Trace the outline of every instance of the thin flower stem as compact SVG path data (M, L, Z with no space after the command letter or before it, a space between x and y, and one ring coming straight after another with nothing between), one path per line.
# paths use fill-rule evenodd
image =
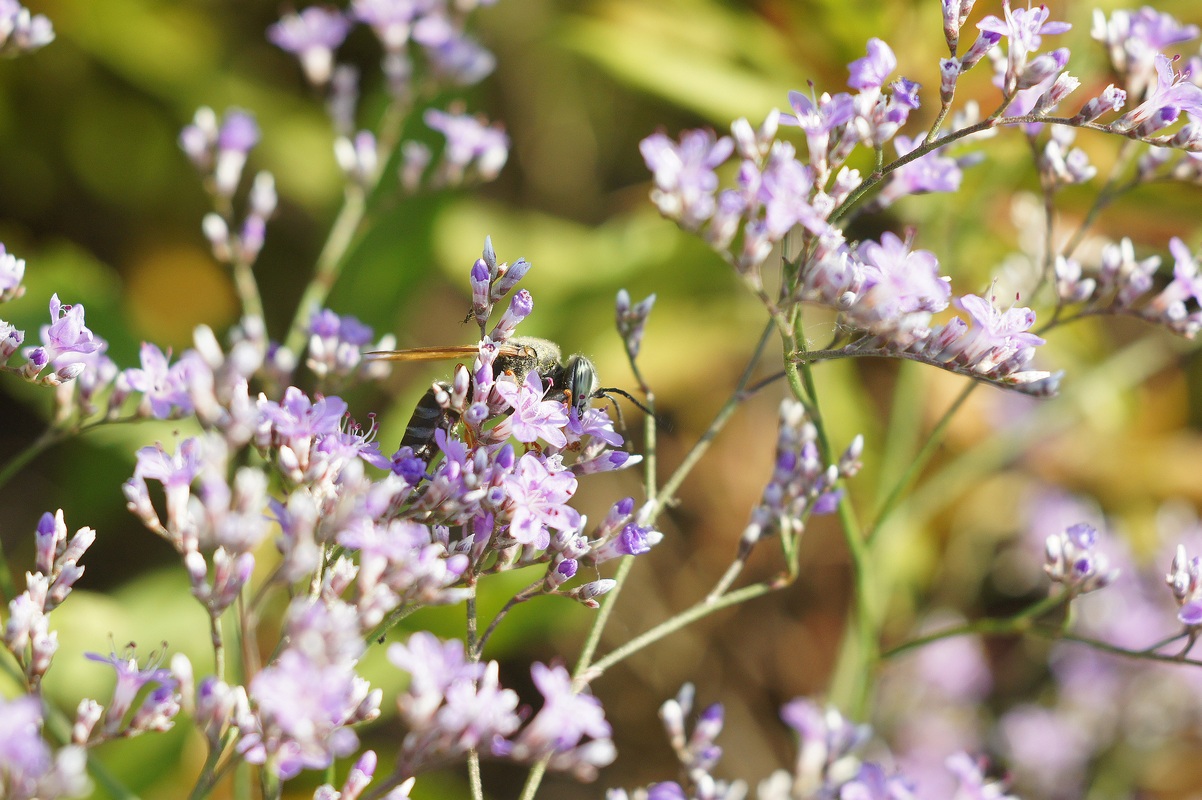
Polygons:
M398 608L393 611L367 635L365 641L369 643L380 640L394 627L405 618L411 614L416 610L416 606L410 605Z
M474 645L475 653L473 660L477 661L481 658L487 642L504 617L516 606L534 597L543 584L543 578L535 582L508 600L502 608L494 617L484 632Z
M208 795L210 791L223 774L228 771L229 764L228 760L219 770L218 763L227 746L236 733L232 728L223 738L220 747L214 747L210 744L205 762L198 776L192 791L189 795L189 800L201 800Z
M521 794L518 800L533 800L536 794L546 770L549 759L549 757L545 757L534 764L531 768Z
M621 558L614 577L615 586L606 596L594 619L573 672L573 679L578 685L589 682L610 666L709 613L762 594L771 589L748 593L749 587L710 603L708 599L655 627L594 664L592 661L606 625L634 563L632 555ZM733 393L671 476L653 497L641 523L650 525L655 521L745 397L747 387L766 345L778 324L774 318L767 323L740 379ZM548 758L544 758L532 765L519 800L533 800L546 771ZM649 477L648 488L655 486Z
M712 600L707 597L690 608L652 628L604 656L592 665L588 672L590 681L598 677L611 667L652 644L698 620L725 608L748 601L784 587L786 583L782 581L764 581L734 591Z
M635 560L633 556L623 556L620 560L614 576L615 584L613 589L606 595L605 600L596 614L582 648L573 672L573 678L578 681L590 669L603 632L616 605L616 599L629 575Z
M879 629L884 615L877 610L875 565L846 491L839 499L837 511L851 559L854 595L851 621L845 630L831 694L853 718L864 718L871 691L872 678L879 655ZM832 463L834 456L818 403L816 388L812 373L810 353L805 352L800 313L794 318L794 355L786 354L786 378L795 397L805 405L817 434L817 442L823 463Z
M0 488L4 485L23 469L27 464L62 438L63 434L59 428L51 427L45 430L36 440L19 453L0 470ZM17 594L12 574L2 543L0 543L0 595L7 602L15 598Z
M483 800L484 795L480 765L480 760L478 752L475 748L470 748L468 755L468 760L467 764L468 768L469 783L472 800Z
M367 188L348 182L342 206L317 259L314 273L298 304L285 341L285 345L292 353L298 353L305 342L306 331L310 314L324 304L336 281L351 247L367 220L368 199L380 186L384 175L392 174L387 167L399 145L404 121L413 104L394 101L386 109L380 123L377 139L379 152L385 155L380 158L380 168L371 187Z
M225 650L219 615L210 614L210 625L211 641L214 653L214 661L215 675L218 680L224 681L225 673Z
M264 319L264 310L260 292L253 271L252 265L240 259L231 264L235 288L240 300L244 315L257 318Z
M299 302L284 345L293 353L299 353L304 344L310 315L324 304L340 272L344 260L366 216L366 197L362 187L350 184L346 190L342 207L332 226L325 244L317 259L314 273Z
M738 558L732 563L707 596L706 600L712 602L722 597L737 578L745 565L744 559Z
M1034 627L1030 633L1047 638L1082 644L1106 653L1132 658L1170 663L1185 664L1196 666L1202 666L1202 660L1186 658L1182 655L1176 655L1157 653L1146 650L1136 650L1122 647L1086 637L1065 633L1056 629L1050 629Z
M694 445L677 468L660 489L654 498L651 511L647 516L647 523L653 522L666 506L685 479L696 465L742 401L746 398L746 388L767 343L776 327L776 322L770 321L766 326L754 351L733 393L716 415L710 425Z
M470 593L466 601L466 640L468 660L472 662L478 662L480 657L477 634L478 619L476 589L476 584L473 579L469 584Z
M883 503L868 531L866 537L867 542L871 544L887 519L896 508L904 492L909 489L915 479L925 467L941 442L954 416L980 383L975 381L968 383L942 415L919 451L910 461L904 473L897 481Z
M879 658L883 661L891 659L929 644L951 638L969 635L1009 635L1022 633L1035 629L1034 620L1066 604L1073 596L1068 592L1062 592L1048 597L1016 614L1006 618L987 618L927 634L908 641L882 652Z

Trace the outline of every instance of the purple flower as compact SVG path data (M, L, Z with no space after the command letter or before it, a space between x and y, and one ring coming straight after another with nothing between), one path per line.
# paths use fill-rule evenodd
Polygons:
M628 355L632 359L637 358L641 347L641 343L648 318L656 299L656 294L651 294L638 303L632 305L630 295L626 289L620 289L617 294L616 301L616 321L619 334L622 336Z
M128 501L128 508L153 530L164 534L168 530L177 533L192 526L188 523L188 505L192 483L199 475L204 465L205 447L200 438L192 437L181 442L174 454L168 454L161 444L141 448L138 452L133 477L122 487ZM148 479L160 482L164 486L167 523L165 528L151 503L146 483Z
M1145 99L1141 104L1112 124L1112 128L1122 131L1134 130L1143 135L1147 135L1171 124L1184 112L1195 118L1202 117L1202 88L1191 82L1188 74L1175 72L1170 59L1163 55L1156 55L1155 60L1156 84L1150 88Z
M30 11L15 0L0 0L0 55L10 56L19 54L30 53L52 42L55 36L52 24L48 18L42 14L32 15Z
M49 800L53 798L81 796L90 790L86 772L86 754L82 747L70 746L54 754L41 735L43 724L42 701L36 696L24 696L8 700L0 697L0 793L9 800Z
M0 244L0 302L7 302L23 296L25 290L22 284L25 271L25 261L14 256L6 251L3 244Z
M975 295L966 295L956 299L956 304L969 314L973 324L954 346L959 358L977 372L984 374L993 372L1003 365L1021 366L1029 359L1035 347L1043 344L1044 340L1029 331L1035 320L1035 313L1027 307L1013 307L1003 312L996 308L992 302Z
M912 800L916 797L908 780L900 775L887 775L882 767L875 763L866 763L861 765L857 775L839 789L839 800Z
M312 6L299 13L288 13L268 29L268 39L283 50L296 54L300 60L308 78L315 85L324 85L329 78L332 66L333 51L343 42L352 24L342 13L334 9Z
M938 263L933 253L923 250L910 250L910 243L887 231L882 235L880 244L870 241L862 242L855 253L864 265L864 289L847 314L858 325L872 332L888 332L906 343L914 337L925 336L930 314L947 308L951 293L948 280L939 275Z
M126 715L140 691L150 684L154 685L144 705L157 706L174 695L178 684L169 669L161 668L153 663L144 668L140 667L132 653L122 656L113 653L106 657L96 653L85 653L86 659L111 665L116 672L116 683L111 700L104 714L104 733L108 736L115 736L130 729L137 732L133 725L139 714L127 723ZM162 691L166 693L166 698L161 696Z
M131 390L144 394L145 413L158 419L191 414L194 408L190 393L196 371L208 371L208 367L195 351L187 351L175 365L169 365L170 351L165 355L155 344L143 343L140 352L141 368L128 368L122 375Z
M718 184L718 178L714 170L728 159L735 146L729 137L718 138L711 130L691 130L683 132L678 145L663 133L652 134L640 142L640 151L648 168L653 174L656 186L650 196L662 215L676 221L687 230L696 230L713 215L716 207L714 197Z
M297 599L289 609L287 631L288 646L275 661L257 674L249 685L259 730L246 734L238 746L250 764L265 764L282 779L288 779L304 769L323 769L336 757L347 756L358 748L358 738L348 726L378 717L379 691L372 691L353 669L364 648L354 608L340 601L326 602Z
M309 340L306 364L320 377L331 375L342 377L352 374L362 361L362 349L372 342L373 329L349 314L340 316L328 309L323 309L312 316L309 323ZM372 349L390 349L383 346Z
M885 83L889 76L897 66L897 59L887 43L877 38L871 38L867 44L867 55L849 64L850 77L848 83L850 87L861 90L879 90Z
M319 435L339 432L342 419L347 409L346 402L337 397L321 397L315 402L293 385L286 389L283 402L260 401L260 412L265 420L269 423L274 442L280 445L308 441Z
M426 49L426 55L433 73L442 80L456 86L471 86L481 81L495 69L496 63L494 55L470 37L458 32L440 15L431 15L422 19L414 28L413 38Z
M468 662L463 642L456 640L443 642L428 632L420 631L412 634L405 644L391 644L387 652L388 658L394 665L410 674L411 678L407 693L409 699L402 702L402 711L408 719L427 720L442 700L434 697L443 694L450 685L459 680L475 680L483 674L484 665L478 662Z
M1101 10L1095 9L1091 36L1107 47L1111 62L1120 75L1125 76L1128 89L1137 96L1143 92L1155 71L1154 60L1165 48L1197 37L1200 29L1195 25L1184 25L1169 14L1161 12L1149 6L1145 6L1137 11L1115 10L1108 21Z
M826 163L832 134L840 130L855 117L855 101L848 93L839 93L833 96L826 94L821 95L816 101L799 91L789 91L788 101L795 114L781 114L779 124L800 126L805 133L810 164L820 170Z
M466 754L468 750L508 736L519 727L520 719L516 712L519 699L515 693L499 686L497 663L468 662L463 642L457 641L441 642L428 632L416 632L404 645L394 644L388 649L388 659L411 675L409 687L397 700L401 715L410 729L402 743L399 769L405 774L414 774L429 761L437 763Z
M486 120L467 114L454 114L428 108L422 118L430 128L443 134L447 141L443 156L444 164L453 177L460 176L473 163L482 180L490 180L496 177L508 159L509 139L499 125L488 125Z
M1072 28L1069 23L1048 21L1049 11L1045 5L1025 8L1012 9L1009 0L1003 0L1004 20L990 14L977 24L980 30L1008 37L1009 43L1008 62L1003 85L1005 95L1011 95L1024 69L1029 54L1039 49L1042 35L1052 35L1064 33Z
M577 480L571 472L563 470L552 471L540 457L528 452L518 461L514 473L505 478L507 499L511 506L509 535L520 543L532 545L539 549L546 549L551 539L546 527L564 531L571 530L579 526L581 514L566 504L576 492Z
M421 17L434 11L441 6L433 0L352 0L351 13L357 19L371 26L387 51L394 52L402 51L409 40L414 22Z
M573 689L571 676L562 665L549 666L536 662L530 667L533 680L545 699L540 710L522 730L510 747L502 752L520 761L533 761L548 756L550 769L572 771L585 780L595 776L597 768L609 764L616 754L610 741L611 727L606 720L599 699L583 691L578 692ZM592 740L581 744L586 736Z
M85 362L88 356L102 350L106 345L87 328L84 321L84 308L82 304L66 305L60 302L58 295L54 293L49 304L51 324L41 328L42 347L26 348L25 355L36 368L35 375L48 365L57 372Z
M802 164L794 156L793 148L779 142L770 152L767 164L757 179L758 184L754 196L763 205L765 229L770 239L775 242L782 238L799 223L812 232L819 233L826 227L825 217L810 204L809 199L814 186L814 174L812 169Z
M1098 532L1093 526L1083 522L1072 525L1060 533L1049 535L1045 542L1045 571L1053 581L1064 584L1071 593L1081 594L1103 588L1114 581L1119 571L1110 567L1109 559L1097 550Z
M955 192L960 188L962 172L957 160L942 154L936 149L895 169L876 201L881 208L886 207L904 196L932 192ZM898 135L893 140L899 157L907 155L921 145L921 139Z
M1182 624L1191 628L1202 624L1202 559L1197 556L1188 557L1185 546L1178 544L1170 569L1165 578L1179 606L1178 619Z
M984 774L986 763L982 760L975 760L966 753L961 752L953 755L947 759L946 765L959 782L959 789L955 797L965 800L1020 800L1016 796L1005 794L1006 787L1002 782L987 780Z
M568 443L563 429L568 423L568 415L564 409L564 404L558 400L544 400L544 386L538 373L531 370L521 388L507 380L497 381L494 388L515 411L510 419L512 435L520 442L532 443L541 438L553 447L562 448Z
M782 707L780 714L783 721L798 734L798 770L797 779L804 785L820 785L825 782L825 767L837 762L867 741L871 734L871 728L866 725L857 725L846 719L833 707L823 708L813 701L806 698L796 698Z

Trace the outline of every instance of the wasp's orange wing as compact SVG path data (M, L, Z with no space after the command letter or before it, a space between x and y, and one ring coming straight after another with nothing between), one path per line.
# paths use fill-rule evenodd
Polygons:
M479 355L478 345L451 345L447 346L421 347L401 350L371 351L362 354L367 360L397 361L419 361L450 360ZM497 345L499 356L527 356L529 347L507 343Z

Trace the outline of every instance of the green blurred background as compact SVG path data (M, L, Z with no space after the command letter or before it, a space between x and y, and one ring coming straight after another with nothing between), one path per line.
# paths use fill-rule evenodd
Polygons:
M468 104L505 123L514 147L501 179L479 191L391 200L378 207L377 225L353 252L328 305L397 335L401 347L472 341L462 320L469 267L489 234L502 261L529 258L536 311L523 328L595 358L606 385L632 386L612 321L615 290L658 295L642 359L661 410L661 480L728 396L761 330L764 316L719 259L654 213L637 142L651 132L759 119L792 89L840 90L870 35L886 37L899 56L899 72L934 89L943 44L936 0L720 2L716 0L503 0L475 17L481 39L498 57L497 73L468 95ZM272 337L282 336L341 199L322 102L304 84L295 60L265 42L264 31L286 7L247 0L62 0L29 4L52 18L59 38L43 52L0 65L0 241L27 263L27 295L2 313L35 337L51 293L86 306L88 323L120 366L133 366L142 340L183 350L202 321L222 331L239 313L228 275L211 258L199 227L208 202L175 139L199 105L251 109L264 131L249 167L274 173L282 200L257 268ZM1200 371L1184 343L1135 323L1110 320L1057 332L1041 363L1068 370L1063 399L1035 404L992 390L978 391L959 416L918 494L896 517L886 544L897 637L932 603L976 615L1018 603L987 584L992 554L1024 527L1021 499L1043 484L1091 495L1140 542L1151 541L1155 510L1169 497L1202 504ZM826 690L848 602L848 561L837 529L821 519L804 539L802 580L787 590L704 621L613 670L595 685L615 726L620 758L593 787L549 781L546 797L601 798L604 786L634 786L675 774L654 710L686 680L697 681L701 700L727 703L726 770L754 780L789 762L789 742L775 711L785 699ZM77 596L55 615L63 645L48 688L68 708L82 695L106 696L110 675L71 656L134 640L147 650L166 640L202 668L207 633L171 551L127 514L120 490L139 446L189 435L188 423L150 423L100 430L41 455L0 491L0 535L19 572L29 565L31 534L41 512L63 507L71 529L90 524L100 532ZM779 385L746 402L664 521L665 542L637 566L602 651L702 597L724 569L771 468ZM957 293L981 292L1019 242L1013 190L1036 190L1025 142L1013 134L988 144L992 160L969 171L960 195L909 199L849 233L860 237L919 224L918 244L936 252ZM866 469L851 491L866 518L963 382L909 363L824 364L817 372L837 444L867 435ZM575 655L589 612L546 600L517 609L494 642L508 682L532 700L525 663ZM1106 212L1097 232L1132 236L1142 253L1179 234L1197 249L1198 190L1157 186ZM147 797L176 797L204 754L182 731L113 748L116 769ZM413 404L438 370L405 368L383 386L348 395L354 415L380 411L384 448L398 440ZM0 457L9 459L33 442L51 413L51 394L5 380ZM1059 43L1073 48L1083 96L1104 87L1102 54L1088 40L1090 4L1058 3L1052 14L1077 26ZM381 107L375 41L357 29L339 55L363 68L366 84L360 122L369 125ZM618 496L642 497L637 473L585 480L581 503L594 519ZM461 796L463 786L454 774L420 782L421 797ZM497 797L512 796L519 771L484 765ZM447 636L461 630L460 611L413 618ZM1065 192L1065 220L1080 219L1095 187ZM747 579L772 575L781 564L767 545L752 560ZM384 754L396 745L397 725L385 719L367 737ZM1115 156L1112 142L1085 135L1077 141L1103 166ZM376 654L366 672L392 695L399 678ZM1195 0L1157 3L1185 21L1202 22ZM961 93L990 105L994 91L976 74ZM825 340L828 322L815 316L813 340ZM494 608L521 579L490 596ZM997 9L982 0L973 19Z

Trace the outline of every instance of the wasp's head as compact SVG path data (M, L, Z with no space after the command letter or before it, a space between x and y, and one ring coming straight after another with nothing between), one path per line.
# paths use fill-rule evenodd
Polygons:
M573 355L563 369L564 389L569 393L569 402L576 411L578 418L582 418L589 407L592 398L596 396L599 382L596 370L592 362L583 356Z

